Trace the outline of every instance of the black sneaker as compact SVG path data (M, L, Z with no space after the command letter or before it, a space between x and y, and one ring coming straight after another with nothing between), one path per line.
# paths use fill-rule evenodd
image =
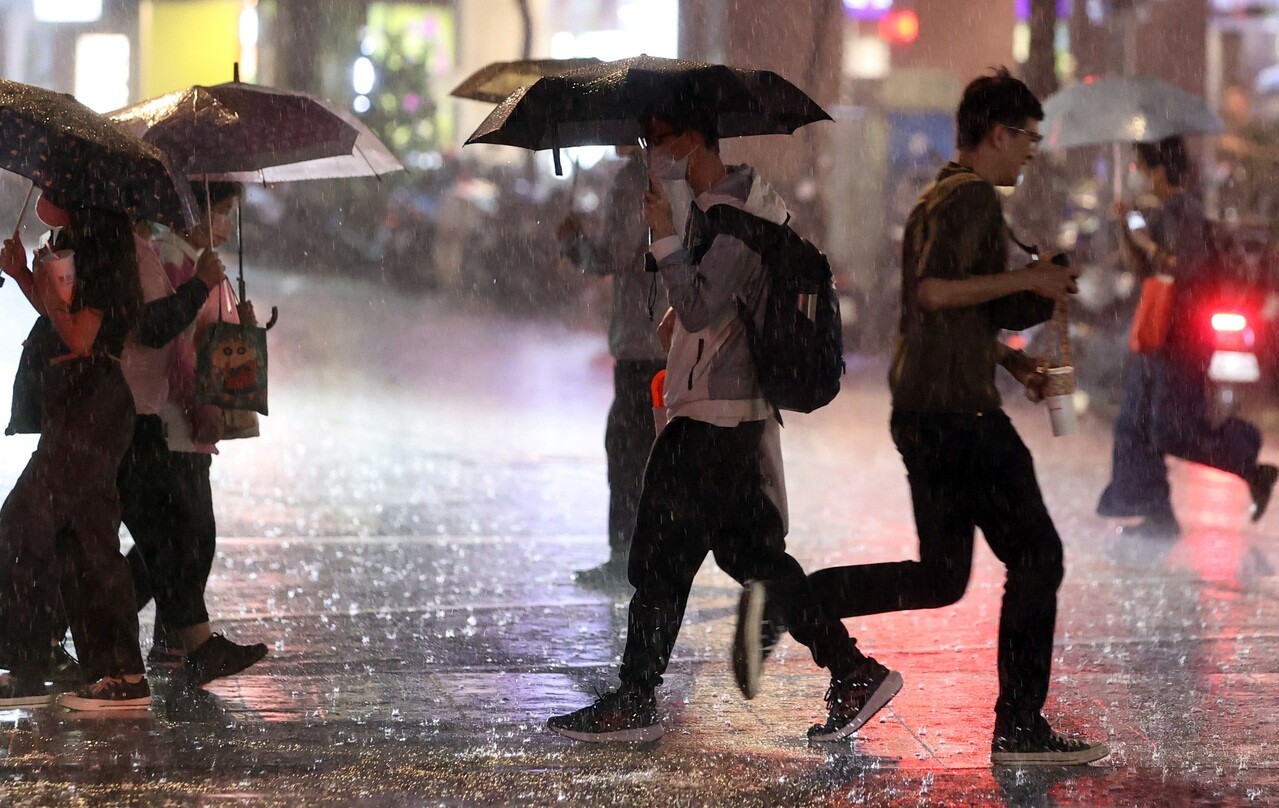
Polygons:
M625 558L618 560L610 557L610 560L591 568L575 571L572 576L574 583L587 588L609 592L615 592L629 588L627 564Z
M41 707L49 706L54 701L54 696L44 681L33 681L19 678L10 673L0 674L0 708Z
M1176 518L1172 516L1159 516L1155 517L1147 517L1137 524L1118 526L1117 533L1124 538L1143 539L1176 540L1181 536L1182 530Z
M58 696L57 703L67 709L81 711L95 711L135 709L149 709L151 705L150 689L145 676L134 684L125 679L107 676L72 693L64 693Z
M746 584L740 597L736 625L731 654L731 665L735 680L744 697L749 700L758 695L760 678L764 662L775 647L784 629L782 622L770 607L767 586L761 581L751 581Z
M265 644L240 645L229 640L222 635L215 633L198 648L186 654L184 665L189 683L198 686L205 684L219 678L233 675L243 671L266 656L268 650Z
M1260 464L1248 482L1252 502L1250 518L1253 523L1258 522L1262 517L1267 509L1276 482L1279 478L1279 468L1273 465Z
M1037 717L1030 728L1014 727L1002 729L997 725L991 748L991 764L1027 766L1040 765L1053 766L1083 765L1109 756L1110 751L1106 744L1089 742L1079 738L1066 736L1054 731L1045 719Z
M826 723L813 725L806 734L810 741L821 742L836 741L850 736L863 726L899 692L903 685L901 673L890 670L870 657L866 657L858 672L843 679L832 678L831 683L825 695L825 700L829 710Z
M594 704L571 713L550 718L546 726L552 731L574 740L589 742L642 742L655 741L665 733L658 717L655 696L652 692L642 692L623 688L601 696Z

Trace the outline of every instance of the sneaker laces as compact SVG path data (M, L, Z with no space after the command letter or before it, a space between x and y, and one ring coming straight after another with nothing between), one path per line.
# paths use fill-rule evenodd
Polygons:
M850 703L859 690L864 690L865 684L852 678L839 680L833 679L828 687L824 696L825 702L830 709L834 709L837 705Z
M92 696L97 696L118 685L126 683L126 680L122 677L117 677L105 676L88 686L88 693Z
M601 691L597 685L592 687L595 694L596 699L593 705L597 711L616 710L632 715L636 714L637 702L643 701L640 694L622 687L609 691Z
M601 708L616 702L620 705L622 698L622 692L620 688L615 690L601 690L599 686L591 686L595 696L594 706Z

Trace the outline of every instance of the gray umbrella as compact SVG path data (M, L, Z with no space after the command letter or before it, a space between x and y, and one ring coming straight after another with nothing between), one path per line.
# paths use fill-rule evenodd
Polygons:
M492 63L475 72L456 87L450 94L456 97L497 104L519 89L528 86L546 75L558 75L580 68L599 64L601 60L584 56L583 58L522 60Z
M1045 135L1044 150L1059 150L1075 147L1116 143L1153 142L1179 135L1220 133L1225 130L1222 121L1201 98L1157 79L1145 77L1111 77L1080 83L1050 96L1044 103L1045 118L1039 129Z

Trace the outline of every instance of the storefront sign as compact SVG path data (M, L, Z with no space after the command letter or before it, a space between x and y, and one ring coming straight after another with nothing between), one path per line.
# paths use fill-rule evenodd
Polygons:
M893 8L893 0L842 0L845 15L851 19L864 20L879 20Z
M34 0L33 5L34 16L37 21L46 22L75 23L86 23L98 21L102 15L102 0Z

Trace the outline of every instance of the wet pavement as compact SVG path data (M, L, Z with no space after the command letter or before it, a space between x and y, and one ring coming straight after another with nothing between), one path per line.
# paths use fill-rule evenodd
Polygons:
M186 804L819 805L1265 805L1279 801L1279 724L1273 718L1279 668L1279 512L1248 525L1243 484L1216 472L1176 464L1173 488L1186 535L1176 543L1122 539L1090 513L1110 463L1107 426L1086 418L1082 435L1054 440L1044 413L1009 395L1009 409L1030 445L1067 549L1050 711L1063 727L1108 741L1113 756L1084 769L993 770L988 761L1001 567L981 545L967 596L953 608L849 620L864 649L906 676L902 694L850 744L810 748L803 733L823 713L824 676L790 639L767 665L762 696L745 703L732 685L726 661L737 592L734 582L708 564L699 575L660 703L668 734L657 744L629 748L575 745L543 730L545 717L584 705L614 682L625 622L625 604L570 583L570 572L603 560L606 492L601 434L612 385L603 337L593 328L519 322L448 301L384 300L376 286L263 273L255 286L259 305L279 304L282 322L271 335L272 411L258 440L227 443L213 465L222 550L208 592L216 627L235 639L267 641L271 657L241 676L194 691L157 672L153 712L105 717L45 710L0 712L0 804ZM792 519L791 548L806 568L914 557L914 535L904 474L889 438L882 363L858 360L838 401L815 415L790 417L784 440ZM11 290L4 290L0 378L10 379L25 321ZM0 484L7 489L35 442L15 436L0 442Z

